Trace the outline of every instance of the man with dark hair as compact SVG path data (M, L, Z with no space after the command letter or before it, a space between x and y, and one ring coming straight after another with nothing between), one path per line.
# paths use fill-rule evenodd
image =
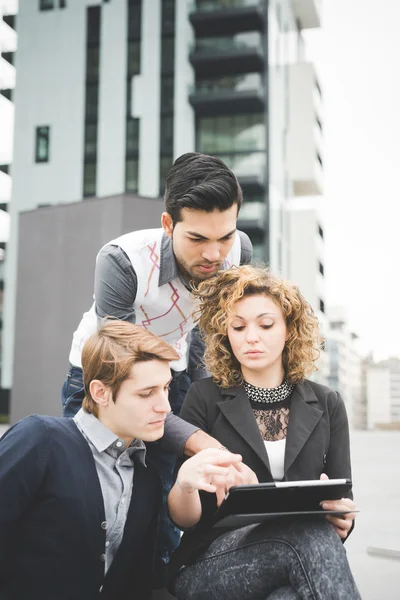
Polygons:
M84 395L81 364L81 349L85 341L97 328L99 319L110 316L140 325L161 337L177 351L179 358L171 363L172 379L169 398L173 413L167 419L163 441L171 452L157 444L147 450L159 468L163 479L165 499L172 484L172 473L176 455L185 453L191 455L207 447L218 447L218 442L178 418L182 403L191 381L204 377L206 373L202 366L203 346L195 327L193 314L196 304L190 293L191 286L214 275L221 269L251 261L252 247L248 236L235 228L242 199L242 191L235 175L219 158L196 153L187 153L177 159L166 177L165 208L161 220L162 228L132 232L110 242L101 249L96 260L94 302L91 308L84 316L74 335L70 355L70 368L62 392L63 416L74 416L81 406ZM179 541L179 532L172 525L164 511L160 530L159 573Z

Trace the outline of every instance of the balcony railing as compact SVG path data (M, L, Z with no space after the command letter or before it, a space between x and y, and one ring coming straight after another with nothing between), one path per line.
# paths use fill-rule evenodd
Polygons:
M219 37L203 38L197 39L193 49L195 53L208 54L226 54L238 53L249 50L258 50L263 51L261 36L258 32L245 32L247 33L238 34L234 36L224 37Z
M235 114L242 111L246 113L255 112L259 112L263 110L265 101L265 92L263 79L261 75L257 73L234 75L210 79L199 80L195 86L191 86L189 90L189 98L192 105L196 110L199 115Z
M197 0L191 4L190 8L190 12L208 12L221 10L235 8L244 8L258 6L259 4L259 0Z

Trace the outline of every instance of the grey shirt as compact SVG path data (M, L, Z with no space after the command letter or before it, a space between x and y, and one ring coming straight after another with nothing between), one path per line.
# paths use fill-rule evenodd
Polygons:
M134 440L127 449L124 441L117 436L93 415L80 409L74 419L78 428L87 442L92 452L102 492L105 512L105 521L100 525L106 531L106 539L103 557L106 574L114 558L122 540L126 520L131 499L135 461L139 461L145 465L145 457L146 449L144 443L139 440Z

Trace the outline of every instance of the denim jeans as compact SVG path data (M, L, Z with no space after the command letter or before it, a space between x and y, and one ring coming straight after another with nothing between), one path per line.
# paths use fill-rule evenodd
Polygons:
M360 600L360 596L350 570L344 546L331 524L321 517L288 517L256 525L249 525L221 535L210 546L193 564L183 568L178 574L173 587L175 596L181 600Z
M167 497L172 486L176 456L172 453L165 450L156 442L146 444L147 450L147 455L158 468L163 484L163 504L160 516L159 530L155 558L155 578L154 587L165 587L166 566L172 553L179 544L180 532L170 521L166 507ZM82 375L82 368L71 366L69 370L61 392L63 416L73 417L81 407L84 396L84 391ZM190 385L190 379L184 370L180 373L173 373L173 379L170 386L169 399L173 413L179 415L186 393Z

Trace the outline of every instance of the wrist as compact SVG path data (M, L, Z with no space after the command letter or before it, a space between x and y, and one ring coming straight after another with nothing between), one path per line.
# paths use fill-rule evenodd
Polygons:
M185 482L181 483L180 481L179 483L179 479L176 479L176 483L179 489L184 492L190 494L196 491L196 488L194 488L189 485L185 484Z

